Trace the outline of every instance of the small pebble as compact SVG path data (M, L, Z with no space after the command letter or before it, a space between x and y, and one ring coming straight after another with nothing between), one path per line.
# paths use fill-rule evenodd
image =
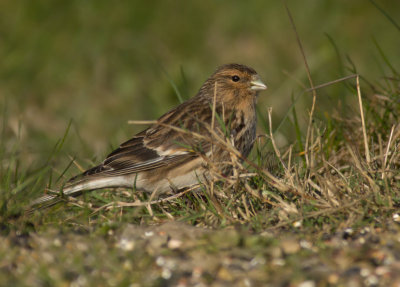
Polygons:
M366 268L362 268L360 271L360 275L363 277L365 277L369 276L371 272L370 271L370 270Z
M275 258L277 259L273 259L271 263L274 265L279 266L283 266L285 265L285 261L284 260L280 258Z
M300 220L301 221L296 221L293 223L293 227L298 228L300 228L302 225L302 221Z
M305 281L299 284L298 287L315 287L316 285L316 283L315 282L311 280L306 280L308 281Z
M328 282L331 284L335 285L337 284L339 280L339 276L336 274L330 274L328 277Z
M59 247L62 245L61 242L62 241L58 238L56 238L56 240L55 238L53 242L54 246Z
M300 249L300 245L296 240L286 239L281 242L281 247L284 253L287 254L292 254L297 253Z
M310 249L312 248L312 244L308 241L304 240L301 240L300 243L301 248L306 249Z
M369 286L374 285L374 286L378 284L379 282L379 281L378 277L374 275L371 275L367 277L365 281L366 285Z
M171 270L167 269L168 268L163 268L161 276L162 276L162 278L167 280L171 278L172 274Z
M164 265L166 261L165 261L164 257L160 256L158 258L157 256L156 263L158 266L162 266Z
M167 246L168 244L168 248L172 249L176 249L180 247L181 247L183 242L179 240L175 239L171 239L170 241L169 239Z
M125 251L129 251L133 250L135 246L135 242L133 240L129 240L125 238L123 238L118 242L117 247Z

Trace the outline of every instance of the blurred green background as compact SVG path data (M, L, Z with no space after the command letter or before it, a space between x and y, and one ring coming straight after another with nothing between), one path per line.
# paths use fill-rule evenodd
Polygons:
M134 1L4 1L0 2L0 102L4 153L18 152L25 166L39 166L44 163L58 140L62 138L71 119L71 129L62 150L62 155L54 159L62 170L70 159L68 155L78 158L86 168L89 163L84 160L98 161L113 148L142 128L126 124L128 120L146 120L155 119L180 102L171 82L177 87L183 98L189 98L195 94L203 82L219 65L232 62L243 63L255 68L270 88L261 94L259 103L260 119L265 118L267 106L274 107L274 126L278 126L291 104L291 95L299 95L303 89L299 82L309 87L304 65L296 39L282 1L225 1L221 0L187 1L182 0ZM378 44L393 66L400 67L400 31L369 0L335 1L302 0L286 2L291 11L309 63L314 83L318 85L351 74L349 57L361 75L373 82L379 80L385 75L390 76L390 72L373 41ZM319 92L318 113L330 113L352 94L341 83ZM400 1L388 0L377 3L397 22L400 14ZM306 118L309 105L309 95L302 95L296 106L301 118ZM280 142L289 144L293 131L288 123L278 135ZM265 131L260 123L260 132Z

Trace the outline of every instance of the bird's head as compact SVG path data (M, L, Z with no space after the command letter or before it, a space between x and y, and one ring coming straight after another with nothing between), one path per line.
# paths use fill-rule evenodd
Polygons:
M258 91L264 90L268 87L261 81L260 77L254 69L240 64L228 64L220 67L214 73L206 82L201 89L201 93L213 97L215 92L219 101L223 102L236 99L253 98L258 94Z

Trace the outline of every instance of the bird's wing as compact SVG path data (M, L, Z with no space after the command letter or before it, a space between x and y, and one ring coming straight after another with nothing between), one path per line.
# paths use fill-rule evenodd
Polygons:
M79 178L95 175L110 176L118 176L152 170L169 165L174 165L197 156L201 153L206 154L210 149L211 145L209 141L194 136L193 133L205 135L206 133L203 123L209 121L208 117L198 116L211 113L202 113L204 106L195 106L189 109L183 104L161 117L156 124L136 135L131 139L122 144L115 150L107 156L103 163L86 171L81 175L70 180L72 182Z
M169 151L165 151L160 147L155 147L147 144L144 132L142 132L126 142L107 156L103 163L86 171L81 175L70 180L71 181L87 176L99 175L106 176L117 176L124 175L151 170L168 165L183 161L191 157L197 156L194 153L177 145L174 150L170 148Z

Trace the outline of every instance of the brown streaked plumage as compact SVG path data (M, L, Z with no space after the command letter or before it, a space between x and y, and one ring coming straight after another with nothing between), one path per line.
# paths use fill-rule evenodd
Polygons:
M256 136L256 103L258 91L267 89L254 69L238 64L229 64L220 67L206 81L195 96L160 117L156 123L124 143L114 151L100 164L69 180L63 188L63 194L70 196L79 196L83 191L111 187L126 187L151 192L156 191L160 193L183 188L195 184L207 177L207 163L212 149L212 162L216 164L229 161L229 153L224 148L213 143L210 129L211 125L216 134L228 137L233 140L234 146L246 157L251 150ZM46 195L33 201L32 206L42 205L49 206L60 200L57 195Z

